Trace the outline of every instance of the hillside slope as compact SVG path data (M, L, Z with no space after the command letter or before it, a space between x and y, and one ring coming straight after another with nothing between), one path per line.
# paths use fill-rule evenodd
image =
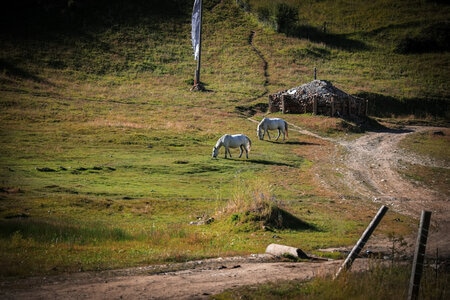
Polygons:
M86 270L99 270L258 252L276 237L257 222L246 224L240 220L254 217L247 211L223 212L239 200L263 199L284 207L303 227L281 229L284 243L304 243L307 251L353 243L378 206L369 196L355 196L352 189L324 188L316 174L326 173L332 183L343 176L327 161L345 150L321 136L337 136L352 140L360 136L351 132L355 126L346 120L308 115L283 115L289 123L315 134L292 130L286 143L256 139L256 123L266 115L267 95L311 80L316 66L319 79L327 79L342 90L380 101L370 113L391 117L402 115L448 124L448 111L440 104L448 102L448 51L404 54L394 52L394 43L410 30L417 33L448 15L448 4L421 2L420 7L428 11L426 21L411 22L417 12L401 5L391 23L371 21L369 28L331 26L324 35L313 20L327 9L321 5L335 3L329 15L336 19L345 14L364 24L367 13L349 9L346 1L309 1L312 18L301 17L295 28L309 30L309 36L279 33L258 19L256 5L248 11L230 0L207 2L204 13L202 77L206 92L191 92L196 64L191 47L190 34L191 1L87 1L23 1L15 1L11 10L2 10L0 37L0 224L0 276L27 276ZM217 160L211 159L211 148L224 133L246 133L253 141L249 159L224 159L222 151ZM379 234L386 236L410 234L415 220L394 211ZM217 221L207 227L189 225L193 221L214 215ZM424 111L409 103L430 101L436 105ZM435 149L446 149L446 135L432 136L441 142ZM424 174L447 174L447 169L440 168ZM392 1L375 1L373 5L397 5ZM306 11L299 6L300 17ZM446 184L442 179L433 184Z
M447 101L450 97L447 81L450 63L448 44L448 21L450 8L448 4L430 1L373 1L368 5L358 1L282 1L298 10L298 18L289 37L274 32L270 27L259 21L262 7L268 6L271 11L276 2L254 1L241 1L241 6L237 7L233 1L208 1L204 8L202 78L212 91L222 93L230 100L258 99L264 103L267 92L274 92L309 82L313 76L313 69L317 68L319 78L329 80L344 90L389 103L391 109L396 110L395 101L420 100ZM124 76L129 78L137 75L158 79L169 76L180 85L192 79L195 69L190 42L190 25L191 1L106 1L80 1L71 4L61 1L50 4L42 4L38 1L16 1L10 10L3 10L1 65L4 75L51 79L50 72L75 79L96 76L94 80L109 81L108 76ZM442 47L420 51L418 44L429 40L442 43ZM259 57L248 45L251 34L254 47L259 51ZM373 113L380 113L379 108L372 106ZM400 47L404 53L397 53Z

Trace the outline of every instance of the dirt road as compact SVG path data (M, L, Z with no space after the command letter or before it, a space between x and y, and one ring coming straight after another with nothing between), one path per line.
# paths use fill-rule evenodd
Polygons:
M193 262L185 267L179 266L184 271L164 272L155 275L149 275L152 267L92 273L88 272L48 278L38 278L15 282L6 289L3 285L0 293L1 299L205 299L224 290L246 285L252 285L269 281L284 280L293 280L304 281L317 276L334 275L343 261L325 261L313 263L309 262L296 263L288 262L276 262L268 255L254 255L248 257L220 258ZM367 259L360 259L355 262L352 269L361 269L370 267Z
M442 255L450 256L450 239L448 235L450 231L450 200L446 196L429 189L421 184L416 184L403 178L396 170L407 167L406 163L425 166L450 168L444 162L434 161L426 157L422 157L401 151L398 146L399 141L407 135L414 132L427 131L439 131L443 129L424 127L408 127L401 130L391 130L383 132L370 132L355 141L349 142L337 142L346 149L346 154L343 160L346 166L343 171L343 176L340 184L349 186L357 193L368 199L387 206L400 213L419 219L423 210L432 211L432 224L433 230L430 230L427 247L429 251L439 250Z
M334 274L343 261L330 261L299 263L281 262L268 255L254 255L249 257L222 258L187 263L183 266L177 266L172 273L170 266L159 266L102 272L72 274L46 278L32 278L7 283L0 283L0 298L5 299L126 299L203 299L227 289L245 285L252 285L268 281L283 280L306 280L318 275ZM449 200L421 185L416 185L404 180L396 171L404 162L449 168L441 163L402 152L398 147L398 142L407 135L414 132L431 129L420 127L409 127L398 131L370 132L354 141L326 140L336 144L336 155L330 157L329 167L339 169L342 175L340 181L328 182L324 180L323 184L329 189L351 188L356 194L388 206L395 210L418 218L422 210L432 210L433 230L429 238L429 249L439 248L442 255L450 256L450 242L447 234L450 230L449 216L450 208ZM321 137L292 125L291 130L321 139ZM352 268L362 269L368 263L363 259L358 259ZM160 268L159 273L154 268Z

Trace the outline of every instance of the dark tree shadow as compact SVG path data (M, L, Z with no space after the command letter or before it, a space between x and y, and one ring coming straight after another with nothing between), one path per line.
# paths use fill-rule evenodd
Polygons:
M49 84L50 83L46 80L27 71L18 67L13 64L2 59L0 59L0 70L4 73L9 76L27 80L31 80L36 82Z
M235 111L244 115L248 117L250 117L254 116L257 112L263 113L267 112L269 106L268 103L257 103L257 104L246 106L243 105L235 107Z
M390 96L375 93L363 92L356 95L357 96L368 100L368 115L383 118L389 118L393 116L413 116L417 118L426 118L431 116L437 118L449 119L450 115L450 102L448 99L424 98L415 98L401 99Z
M298 25L295 29L291 31L289 35L294 37L307 39L313 42L320 43L324 43L329 46L340 49L349 51L362 50L368 50L371 48L363 42L351 39L345 34L333 34L327 33L324 29L320 30L312 26L306 25Z

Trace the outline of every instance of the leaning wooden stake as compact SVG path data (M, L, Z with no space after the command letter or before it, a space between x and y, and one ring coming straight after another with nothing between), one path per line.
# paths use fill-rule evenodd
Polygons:
M422 273L427 240L429 227L431 218L431 211L422 211L420 223L419 230L416 243L416 248L414 256L411 276L409 289L408 296L408 300L414 300L418 299L419 290Z
M342 265L339 269L335 276L336 279L343 270L348 270L351 266L356 257L357 257L371 235L381 220L388 209L388 207L383 205L378 212L374 218L366 229L357 243L349 254L346 259Z

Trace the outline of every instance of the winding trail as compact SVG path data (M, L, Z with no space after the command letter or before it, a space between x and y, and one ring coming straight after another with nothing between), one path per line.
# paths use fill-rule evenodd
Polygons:
M250 100L255 100L260 98L263 97L268 94L269 91L267 87L269 83L268 63L264 56L259 49L257 49L253 42L256 33L255 31L251 31L248 39L249 43L253 50L256 54L261 60L263 64L264 77L265 79L263 86L264 87L264 91L262 94L258 95L252 99Z

